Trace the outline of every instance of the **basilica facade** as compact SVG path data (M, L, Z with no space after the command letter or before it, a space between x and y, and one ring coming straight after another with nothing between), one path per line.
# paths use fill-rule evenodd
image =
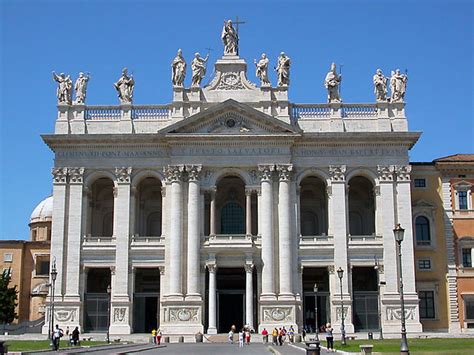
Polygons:
M110 330L111 334L145 333L158 326L170 337L182 335L190 342L198 332L210 334L228 332L231 326L248 325L259 331L281 326L310 329L330 321L338 333L343 320L346 333L383 328L384 332L399 333L401 313L397 251L393 230L398 223L406 230L401 248L407 332L421 331L415 280L410 181L409 151L421 134L409 131L403 98L387 99L379 92L376 103L344 104L338 95L338 77L335 70L327 76L328 103L298 104L288 100L290 59L279 56L279 83L275 88L269 83L264 62L259 62L261 86L247 79L247 64L229 44L233 37L224 37L225 55L216 61L214 76L208 85L201 86L202 65L208 59L197 56L193 62L193 86L183 87L183 66L173 66L173 99L170 104L140 106L132 104L133 80L125 71L116 85L121 104L116 106L86 106L84 94L74 101L61 93L54 134L42 136L55 155L53 174L53 216L51 252L58 274L55 284L55 323L92 332ZM59 75L54 78L66 89Z

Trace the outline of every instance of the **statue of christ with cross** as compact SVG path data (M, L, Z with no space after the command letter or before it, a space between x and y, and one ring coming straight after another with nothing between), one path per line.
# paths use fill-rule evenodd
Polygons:
M222 31L221 38L224 44L224 55L238 55L238 44L239 40L238 33L238 25L246 22L239 22L237 17L237 21L235 23L237 27L237 31L233 26L232 20L228 20L224 21L224 25Z

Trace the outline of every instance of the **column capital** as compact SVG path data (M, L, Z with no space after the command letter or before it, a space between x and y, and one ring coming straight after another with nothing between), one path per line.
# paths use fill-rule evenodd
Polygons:
M200 180L200 177L202 169L202 165L186 165L186 171L188 175L188 180L194 182L196 182Z
M217 265L214 263L207 263L206 266L207 270L208 268L209 273L215 273L217 270Z
M260 179L262 182L267 181L271 181L273 176L273 172L275 171L275 166L270 164L271 165L267 165L259 164L258 167L259 175Z
M327 266L329 274L334 274L335 272L335 266L333 265L328 265L328 268Z
M83 176L85 169L82 167L79 168L75 167L71 167L73 168L68 168L69 182L72 184L82 184L83 182Z
M245 191L245 195L247 196L251 196L253 192L254 194L255 190L256 189L251 188L247 188L246 186Z
M244 268L247 274L248 273L252 273L254 266L254 264L246 263L245 265L244 263Z
M128 184L131 182L131 178L132 168L130 167L116 167L115 170L115 174L117 181L117 183L122 184Z
M183 175L185 170L185 166L183 165L168 165L164 170L166 177L167 182L170 183L177 182L181 182L183 179Z
M55 184L63 184L67 183L67 168L61 167L54 167L56 168L52 168L53 182Z
M382 182L392 182L393 180L394 166L392 165L386 165L388 166L381 165L377 165L377 172L379 177L379 181Z
M411 170L411 165L397 165L399 166L395 166L395 171L398 183L399 182L410 182L411 180L410 176Z
M279 164L276 166L276 170L278 171L280 181L290 181L292 178L294 172L293 169L293 165L291 164Z
M165 273L165 266L160 266L158 267L160 275L164 275Z
M346 165L331 165L330 164L329 169L330 178L332 182L344 182L345 180Z

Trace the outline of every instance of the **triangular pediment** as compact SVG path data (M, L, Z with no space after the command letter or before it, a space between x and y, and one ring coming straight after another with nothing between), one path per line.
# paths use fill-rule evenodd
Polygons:
M423 199L418 199L420 200L415 201L412 205L413 208L428 209L434 209L435 207L434 205L427 201Z
M164 128L158 132L166 134L207 135L266 135L270 134L280 135L284 134L289 135L299 134L301 131L299 127L291 125L281 120L268 115L249 106L238 102L232 99L229 99L224 102L213 106L206 110L189 117L170 126Z

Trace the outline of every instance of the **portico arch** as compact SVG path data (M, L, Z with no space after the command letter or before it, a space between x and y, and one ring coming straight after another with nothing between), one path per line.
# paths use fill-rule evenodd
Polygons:
M211 175L210 179L209 180L209 186L216 186L219 182L221 180L227 176L237 176L243 180L245 186L249 186L252 185L252 179L249 173L248 172L241 169L235 168L226 168L218 171Z
M349 188L348 197L349 204L348 208L349 212L349 234L354 236L371 235L375 233L375 204L374 187L373 182L364 176L357 175L350 178L348 184Z
M87 233L93 236L112 237L114 233L113 228L114 200L114 181L105 174L103 175L97 173L96 178L93 182L89 181L90 185L87 208Z
M158 237L162 235L162 209L163 205L162 200L162 181L154 174L143 174L140 179L135 179L136 186L135 197L135 205L134 234L139 236Z
M328 206L327 199L326 182L319 177L314 175L307 175L300 183L300 231L301 235L305 236L328 235Z

